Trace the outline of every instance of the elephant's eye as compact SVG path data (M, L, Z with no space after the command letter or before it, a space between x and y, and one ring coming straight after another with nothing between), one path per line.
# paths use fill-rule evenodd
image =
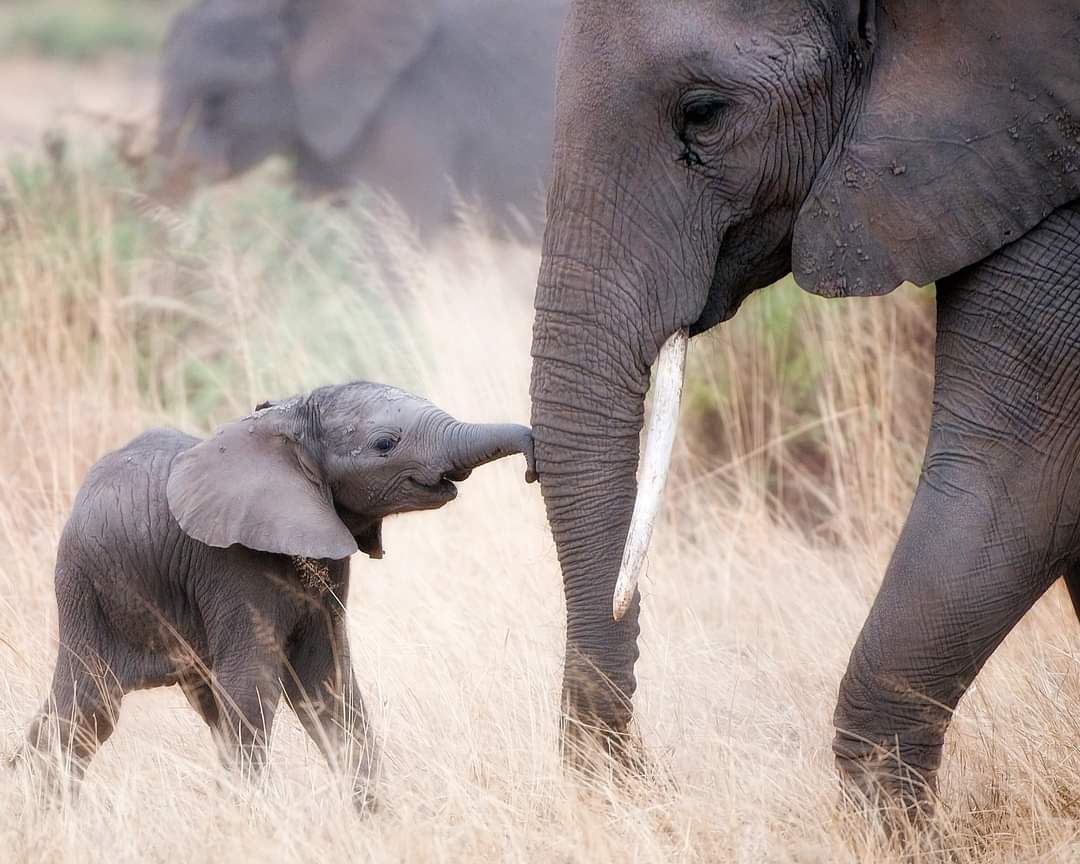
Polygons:
M717 125L726 107L725 103L716 97L706 96L697 96L689 99L684 103L682 112L683 116L683 122L687 130L708 129Z
M220 90L212 90L204 95L202 101L202 124L209 129L215 128L221 124L227 101L226 93Z
M687 93L680 99L676 121L676 129L679 138L689 152L693 155L693 145L702 145L707 146L715 143L723 128L723 119L728 106L726 102L713 92L696 90ZM680 158L688 164L702 164L694 161Z
M698 151L698 148L705 148L715 144L722 129L722 120L728 104L713 92L689 91L679 101L675 125L678 138L684 147L676 160L689 168L705 167L706 161Z
M382 454L386 454L392 451L396 446L398 442L393 438L386 436L382 436L375 440L372 445L374 450Z

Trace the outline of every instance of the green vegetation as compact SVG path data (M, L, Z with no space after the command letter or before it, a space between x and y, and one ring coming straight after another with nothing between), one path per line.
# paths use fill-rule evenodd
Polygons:
M695 341L688 368L683 421L688 430L694 472L706 468L743 495L749 484L774 516L816 531L833 529L836 501L828 497L843 487L859 486L870 531L878 514L898 512L920 465L928 416L926 396L930 389L933 366L934 289L907 286L887 297L864 301L838 302L806 294L789 277L749 298L732 321ZM864 441L889 468L859 460L843 448L846 440ZM880 484L881 476L904 478L903 484Z
M0 7L0 44L7 49L70 62L85 62L99 60L114 54L149 54L154 52L164 33L171 15L180 5L172 0L81 0L77 2L59 2L55 0L16 0Z
M380 253L360 204L349 210L298 201L284 184L275 182L276 165L236 187L203 191L182 208L170 208L143 194L129 168L107 155L87 167L75 170L44 160L11 160L0 180L0 319L19 327L19 317L40 313L43 292L59 305L57 321L86 323L94 331L107 301L110 316L119 315L138 368L132 370L141 398L152 398L163 413L185 408L199 424L235 400L238 380L253 390L282 378L297 390L321 382L313 379L364 377L410 323L404 274ZM83 347L88 364L102 363L100 338L90 331ZM313 350L321 358L317 371L296 358ZM408 384L409 369L401 369L402 384ZM234 345L242 335L243 351Z

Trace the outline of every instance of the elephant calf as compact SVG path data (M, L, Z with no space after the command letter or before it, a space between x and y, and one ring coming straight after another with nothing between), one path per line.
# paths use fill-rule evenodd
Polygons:
M526 426L462 424L428 402L388 386L361 382L321 388L285 401L260 405L254 414L224 426L205 441L168 429L151 430L95 464L79 493L59 545L55 575L60 646L49 699L32 724L22 756L56 754L72 783L79 780L96 749L112 732L126 691L178 684L211 731L225 763L255 770L265 762L267 738L282 692L328 760L351 778L357 807L371 808L377 759L375 739L351 670L345 616L350 556L360 549L372 558L382 558L381 525L385 516L441 507L456 497L456 486L478 465L515 453L525 453L532 481L532 443Z

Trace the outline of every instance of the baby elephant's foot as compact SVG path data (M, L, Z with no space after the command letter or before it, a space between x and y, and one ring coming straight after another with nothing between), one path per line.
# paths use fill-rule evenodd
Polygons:
M359 789L354 792L352 796L352 802L355 809L360 816L365 817L376 814L380 809L379 801L372 786L363 789Z
M377 813L381 808L377 789L378 767L380 760L375 745L369 741L367 745L369 749L362 760L357 772L352 775L352 803L358 814L365 817Z
M65 771L58 754L39 749L24 743L5 762L9 772L19 772L25 779L28 790L40 807L47 809L63 800L65 791L72 802L77 799L79 787L78 779L69 771Z

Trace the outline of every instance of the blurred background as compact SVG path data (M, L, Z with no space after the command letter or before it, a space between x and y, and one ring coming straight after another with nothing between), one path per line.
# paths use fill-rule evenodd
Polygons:
M452 4L211 0L192 6L170 0L3 0L0 4L0 756L12 751L45 692L56 648L52 572L57 538L87 467L150 425L169 424L202 434L269 397L363 376L424 393L461 419L527 422L530 330L547 157L554 50L562 2L478 3L483 28ZM704 861L893 860L882 839L838 819L829 749L833 693L910 501L923 447L932 379L933 289L909 286L885 298L838 303L807 296L789 280L751 297L734 321L694 341L675 466L646 576L638 716L644 741L676 782L638 797L600 788L588 795L560 773L555 744L563 619L559 573L538 490L520 483L521 465L497 464L478 472L447 511L395 519L386 527L386 562L356 561L350 612L357 672L387 748L386 814L363 824L353 819L314 751L282 714L265 789L238 788L218 772L209 738L178 692L137 693L88 777L81 804L41 810L24 778L0 779L0 859L110 862L269 856L276 860ZM943 780L946 836L959 857L977 858L998 828L1023 846L996 848L1003 861L1068 847L1076 805L1061 771L1077 772L1074 731L1054 706L1067 689L1070 615L1056 589L996 653L952 729Z
M54 0L5 0L0 6L0 39L4 93L0 105L0 146L9 157L17 153L28 155L40 150L44 135L64 131L70 134L90 135L99 141L119 130L123 124L149 121L155 104L157 56L171 17L183 4L169 0L142 0L135 2L92 0L74 5Z

